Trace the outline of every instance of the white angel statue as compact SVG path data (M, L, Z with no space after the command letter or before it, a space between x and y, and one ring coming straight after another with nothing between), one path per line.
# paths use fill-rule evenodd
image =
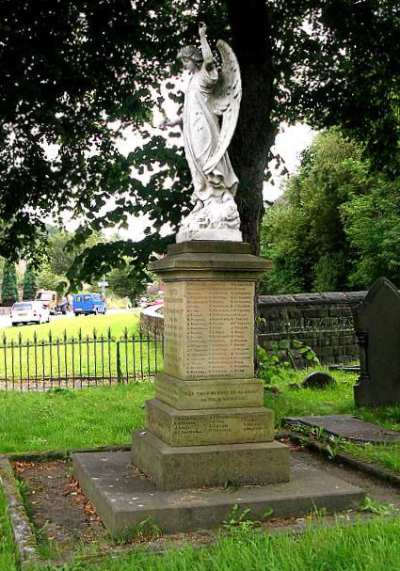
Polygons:
M189 75L185 96L182 118L175 121L165 121L163 126L174 126L180 123L182 127L186 159L190 168L194 189L192 200L194 207L190 214L182 221L177 237L177 242L196 240L219 240L242 241L239 215L234 198L238 183L238 179L232 167L227 150L237 124L241 97L241 83L240 70L235 54L226 42L219 40L217 46L222 58L222 69L218 70L206 37L206 26L202 22L199 27L201 50L194 46L187 46L181 49L178 55Z

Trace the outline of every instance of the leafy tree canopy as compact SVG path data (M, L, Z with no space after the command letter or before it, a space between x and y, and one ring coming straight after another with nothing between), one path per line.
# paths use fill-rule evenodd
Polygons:
M152 252L163 252L174 235L161 238L160 230L167 226L173 233L189 206L190 179L180 146L148 131L153 107L161 102L157 90L161 82L176 71L174 64L178 48L195 40L199 20L207 21L210 39L221 37L231 42L242 67L243 97L238 127L229 152L241 183L237 197L244 237L258 251L259 229L263 213L262 188L274 138L281 122L305 120L317 128L340 124L365 142L365 147L374 164L393 178L398 172L400 52L400 7L397 0L249 0L245 3L232 0L73 0L67 3L60 0L3 0L0 30L0 64L4 81L0 95L0 255L14 258L27 251L34 252L44 226L45 216L51 211L61 216L65 209L84 220L76 239L82 243L92 232L111 225L124 225L129 214L149 216L153 228L142 242L120 241L86 250L77 261L74 275L87 280L93 275L101 276L128 256L138 270L144 267ZM116 143L126 126L144 138L144 144L124 156Z
M313 291L326 291L368 288L375 279L383 275L388 277L400 285L400 250L399 246L400 226L399 210L400 206L400 177L394 180L385 173L371 168L370 161L363 159L362 146L344 137L339 130L333 129L318 136L304 153L298 173L290 178L283 196L266 213L262 229L262 254L272 259L273 269L266 277L263 284L263 292L278 293Z
M7 306L11 306L14 302L18 301L17 276L15 264L14 262L6 260L4 264L2 286L1 290L2 304Z
M35 299L36 293L38 288L37 285L37 277L35 269L29 264L28 264L25 271L23 281L23 300L31 300Z
M116 295L120 297L127 297L134 306L137 299L146 289L146 285L150 280L150 276L145 279L139 279L136 273L126 263L126 265L112 270L108 275L107 278L110 290Z

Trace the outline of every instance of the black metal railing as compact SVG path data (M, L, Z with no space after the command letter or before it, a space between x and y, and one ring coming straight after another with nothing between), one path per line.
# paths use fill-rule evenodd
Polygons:
M46 337L39 337L36 332L31 339L24 339L21 333L15 338L8 338L5 333L0 339L0 390L47 390L53 388L80 388L102 384L107 384L137 382L152 378L163 367L164 337L150 335L132 334L125 330L121 336L113 336L110 329L106 333L98 334L95 329L89 336L80 330L76 336L68 336L66 330L61 337L55 336L50 332Z

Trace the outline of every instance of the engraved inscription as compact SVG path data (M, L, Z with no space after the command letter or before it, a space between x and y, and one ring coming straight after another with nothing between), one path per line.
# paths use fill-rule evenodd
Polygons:
M178 283L167 283L165 297L165 373L188 380L215 378L241 378L252 377L254 373L253 359L254 327L253 319L254 283L227 281L223 282L209 281L190 281Z
M167 285L164 298L164 334L165 338L164 355L164 367L166 371L173 371L177 374L182 371L183 351L183 338L185 334L184 321L184 283L177 284L173 283Z

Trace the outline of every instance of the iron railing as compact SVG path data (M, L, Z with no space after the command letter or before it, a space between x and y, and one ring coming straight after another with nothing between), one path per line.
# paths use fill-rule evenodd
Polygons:
M45 337L39 337L36 332L31 339L24 339L22 334L10 339L5 333L0 339L0 390L48 390L54 388L80 388L102 384L126 383L142 381L153 377L163 367L164 337L149 335L134 335L125 330L121 336L113 336L110 329L104 334L97 334L95 329L90 335L80 332L75 336L68 336L66 331L60 336L54 336L51 332Z

